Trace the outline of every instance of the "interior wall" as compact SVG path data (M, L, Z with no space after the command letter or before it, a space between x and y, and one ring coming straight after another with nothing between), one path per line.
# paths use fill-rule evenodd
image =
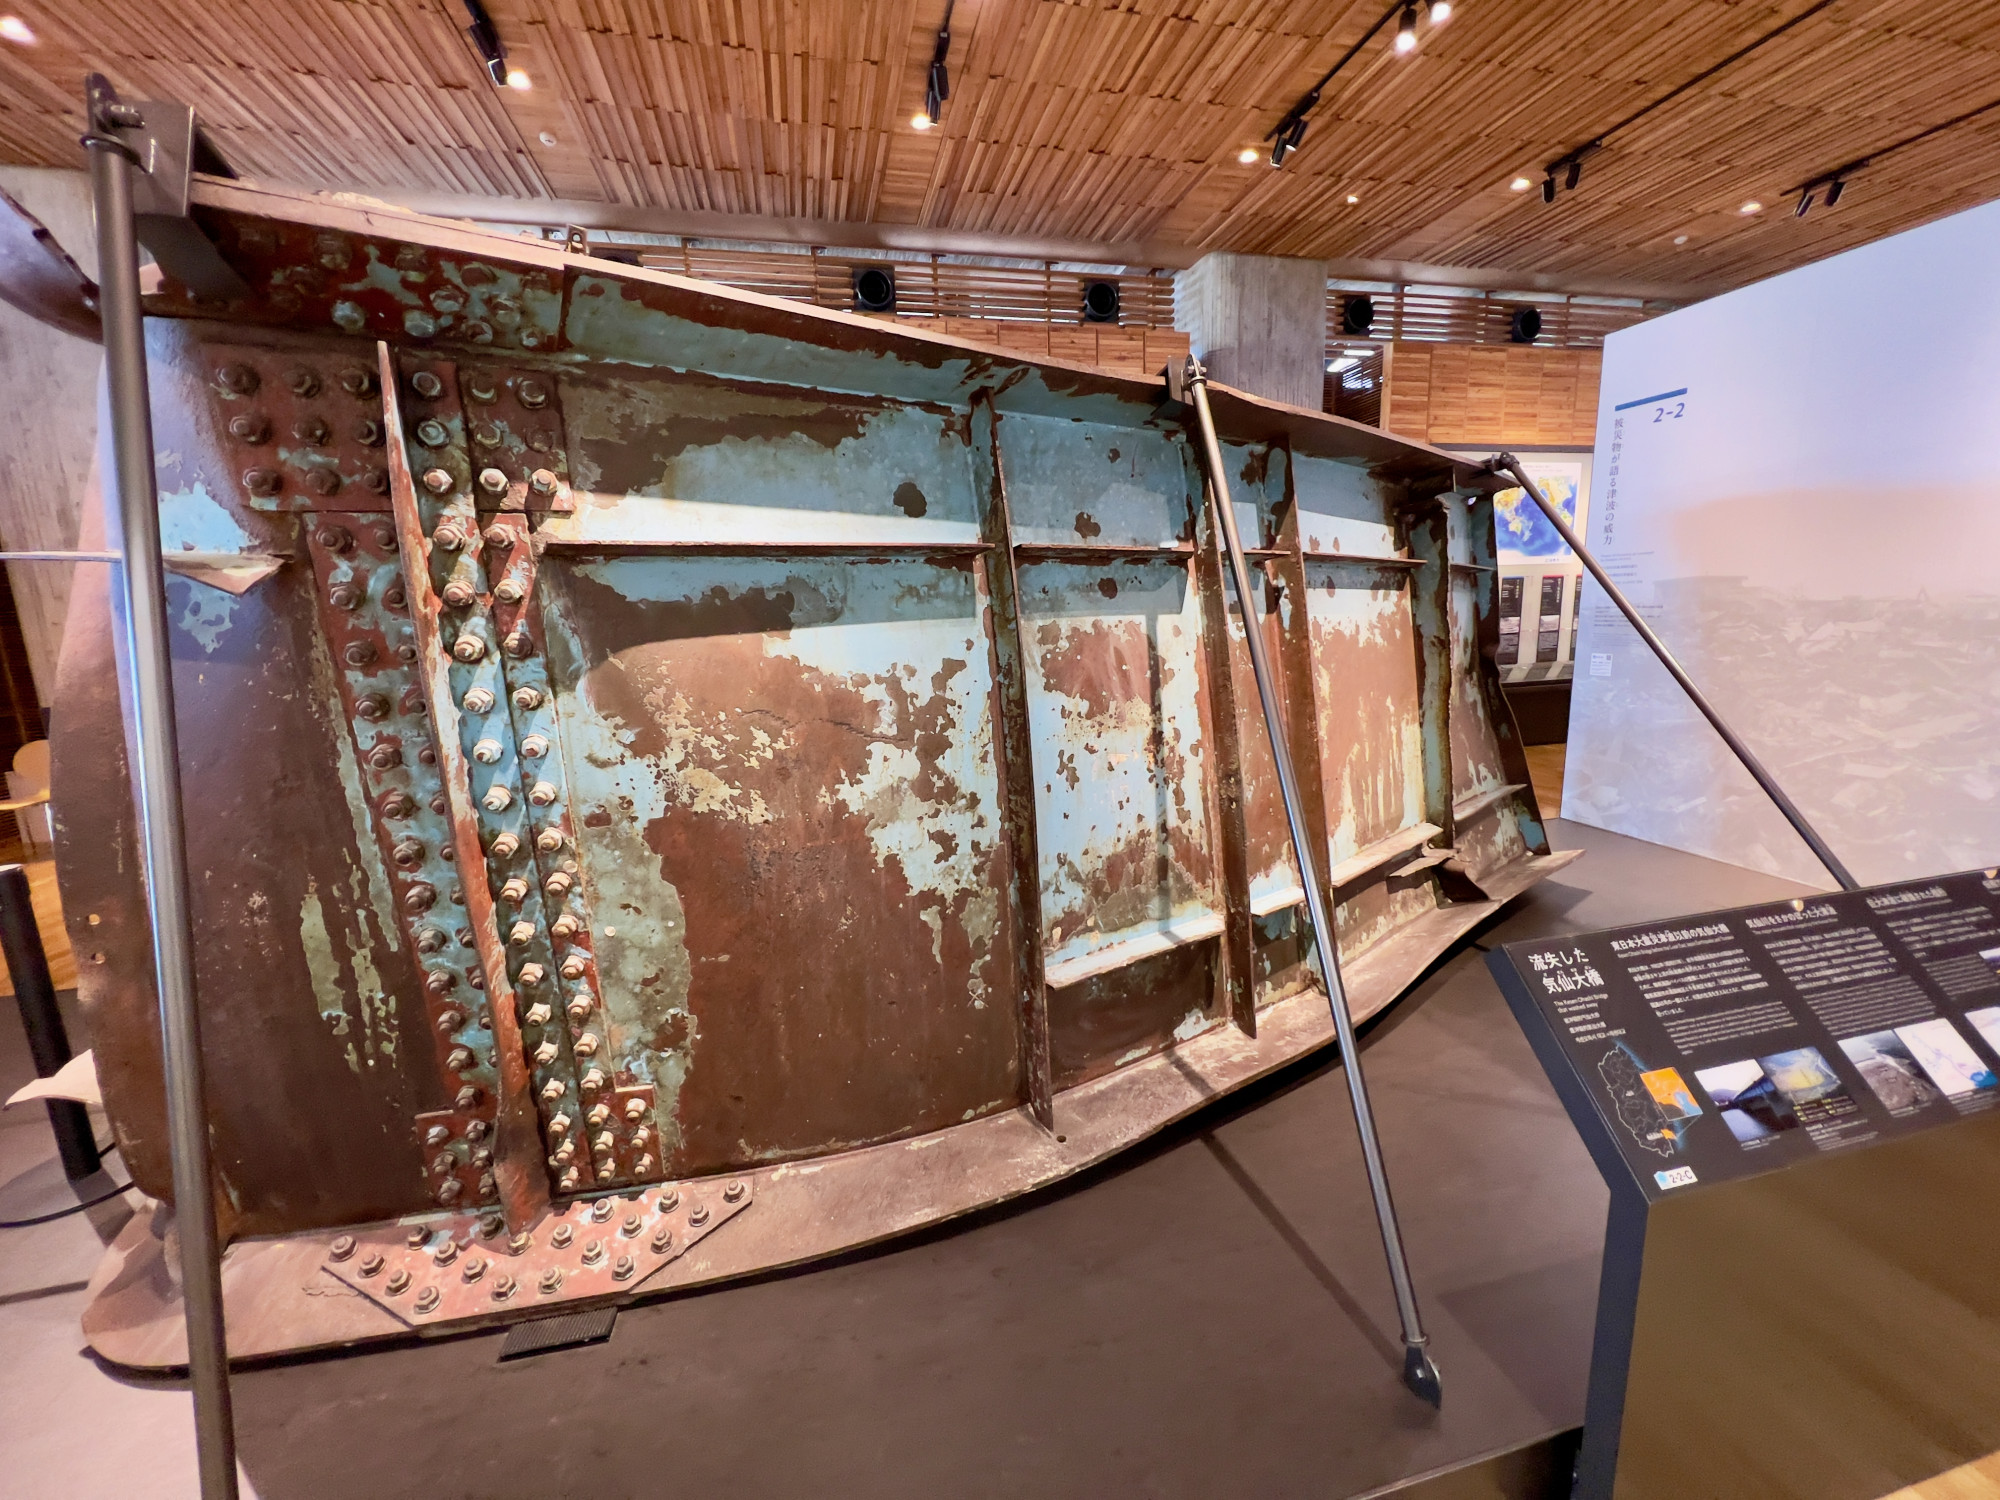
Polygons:
M1992 457L2000 447L2000 204L1984 206L1611 335L1606 346L1589 542L1718 708L1859 879L1878 883L2000 863L2000 477ZM1596 588L1587 586L1578 649L1564 816L1804 882L1831 879ZM1883 287L1894 287L1893 309L1856 342L1854 310L1879 304Z
M0 302L0 410L7 414L11 439L0 444L0 545L9 550L73 549L95 445L100 346L35 320ZM37 217L91 277L97 274L89 180L82 172L0 165L0 187ZM57 661L74 564L14 563L6 566L37 691L43 704L53 704Z
M1594 440L1603 352L1596 349L1542 348L1530 345L1470 345L1399 341L1388 348L1382 425L1395 434L1439 445L1512 445L1589 448Z
M1215 251L1175 277L1175 324L1190 337L1192 350L1216 380L1262 397L1317 411L1323 409L1325 364L1326 274L1324 262Z

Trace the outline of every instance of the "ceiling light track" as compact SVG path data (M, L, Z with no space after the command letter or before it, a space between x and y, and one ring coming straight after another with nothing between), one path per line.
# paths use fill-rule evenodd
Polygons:
M1398 22L1394 51L1405 56L1417 46L1418 0L1395 0L1381 16L1292 107L1265 138L1272 142L1271 166L1281 168L1288 154L1299 149L1307 124L1307 116L1320 102L1323 91L1393 20ZM1453 14L1452 0L1426 0L1431 30L1445 24Z
M944 16L936 35L933 56L927 73L925 106L922 118L927 122L925 128L940 123L942 107L950 95L948 60L952 40L950 26L956 0L947 0Z
M1565 189L1575 190L1580 181L1583 160L1604 149L1608 138L1626 129L1834 4L1837 0L1817 0L1814 4L1594 136L1546 165L1542 191L1543 202L1554 203L1557 177L1561 175Z
M483 65L495 85L523 91L532 86L528 74L519 68L508 67L507 50L499 35L496 27L481 0L462 0L470 22L466 32L480 56Z
M1787 191L1800 196L1794 217L1804 218L1815 203L1816 197L1829 209L1838 204L1850 179L1863 170L1877 166L1887 157L2000 109L2000 99L1995 99L1841 165L1806 181Z

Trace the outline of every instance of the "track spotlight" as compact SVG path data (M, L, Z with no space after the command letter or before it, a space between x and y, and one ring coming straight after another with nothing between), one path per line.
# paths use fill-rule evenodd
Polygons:
M481 0L463 0L470 22L467 32L495 86L527 87L527 75L518 69L510 70L507 65L507 53L495 27ZM522 81L519 85L512 80L517 72Z
M1564 181L1565 189L1574 190L1579 186L1582 168L1581 157L1570 159L1567 168Z
M1430 0L1428 11L1430 24L1434 27L1443 25L1450 20L1453 12L1451 0Z
M1259 155L1258 150L1254 147L1244 147L1237 154L1237 160L1242 164L1248 165L1257 162Z
M1814 194L1810 189L1802 193L1795 212L1795 218L1804 218L1808 213L1814 202Z
M940 123L942 104L949 99L950 88L947 62L951 43L950 24L955 0L947 0L946 10L936 36L933 58L928 69L925 105L925 114L932 125Z
M1516 176L1509 185L1512 192L1526 192L1533 184L1527 176Z
M1396 34L1394 44L1395 51L1400 54L1407 54L1417 47L1417 10L1414 2L1403 7Z
M1275 168L1281 167L1287 155L1299 148L1308 123L1302 113L1298 114L1279 126L1272 148L1271 165Z
M910 122L913 129L920 131L926 131L932 128L936 122L927 111L915 114Z
M31 46L36 43L36 35L26 22L14 15L0 16L0 38L18 45Z
M1541 193L1542 201L1546 204L1552 204L1555 200L1557 189L1557 183L1552 170L1543 180Z
M1761 201L1752 199L1742 204L1738 212L1745 216L1750 216L1760 213L1764 207Z
M1831 208L1837 205L1844 191L1845 184L1843 179L1836 177L1826 186L1824 201L1826 207Z

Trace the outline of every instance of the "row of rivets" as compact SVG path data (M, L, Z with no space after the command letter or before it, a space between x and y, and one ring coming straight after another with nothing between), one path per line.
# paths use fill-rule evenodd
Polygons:
M388 494L388 471L368 453L385 441L379 408L371 407L355 415L349 408L322 408L303 405L324 394L321 372L307 366L294 366L268 382L251 360L256 357L278 363L280 355L244 350L213 368L211 388L228 403L248 402L263 394L266 405L230 412L224 426L242 458L257 457L241 471L241 481L251 496L267 501L282 496L294 483L309 496L329 500L353 481L368 495ZM375 374L361 366L347 366L335 378L339 388L357 401L368 401L378 390ZM274 416L269 407L290 408L290 416ZM273 447L269 458L254 452ZM282 431L290 441L277 440Z

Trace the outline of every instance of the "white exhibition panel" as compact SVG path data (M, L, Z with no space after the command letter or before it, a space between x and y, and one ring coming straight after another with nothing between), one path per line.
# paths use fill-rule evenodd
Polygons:
M1860 880L1869 884L2000 863L2000 253L2000 204L1990 204L1612 334L1606 344L1588 543L1698 682ZM1566 818L1827 887L1826 873L1593 583L1585 585L1562 812Z

